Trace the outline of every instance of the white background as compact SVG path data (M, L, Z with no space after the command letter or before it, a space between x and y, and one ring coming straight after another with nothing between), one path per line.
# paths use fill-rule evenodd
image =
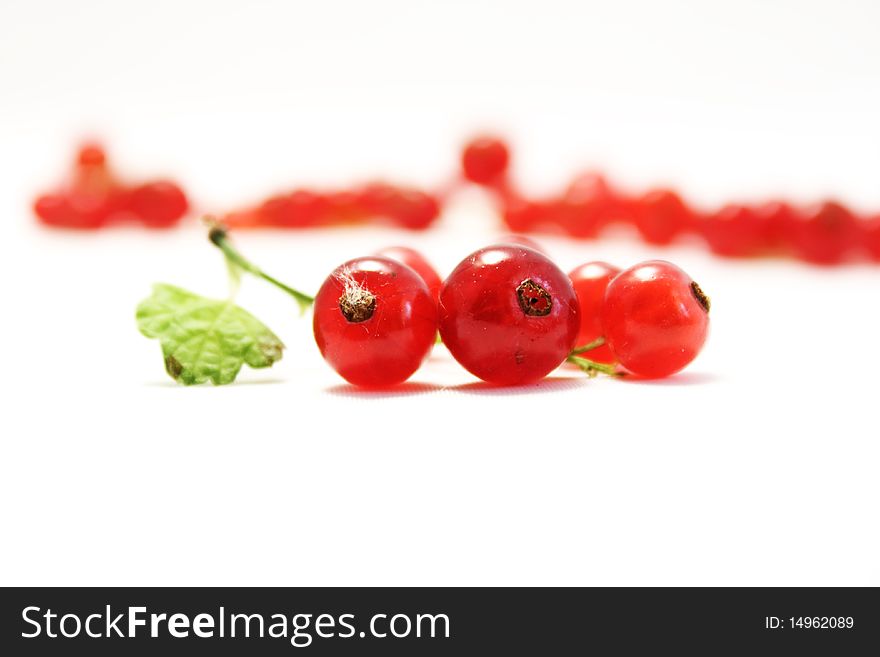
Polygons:
M670 258L690 272L713 297L712 335L703 354L685 373L659 383L589 380L563 369L542 384L520 389L488 389L459 368L442 347L400 392L370 395L347 387L322 361L291 300L255 280L246 281L239 301L273 327L289 347L282 362L225 388L180 388L164 375L158 345L137 334L132 312L154 281L168 281L217 297L225 293L224 265L195 225L165 234L124 228L85 236L41 230L29 214L31 198L63 177L77 142L90 134L104 139L121 170L131 177L170 174L183 182L202 210L224 210L298 184L341 185L379 176L421 185L440 184L454 173L459 144L474 131L491 128L511 137L519 181L535 193L559 188L578 170L596 166L629 189L672 183L701 206L780 195L806 203L833 194L861 210L880 209L880 6L870 2L378 2L61 2L5 0L0 9L0 266L2 270L0 460L0 584L160 585L513 584L879 585L877 397L880 267L814 268L786 261L720 261L695 245L652 249L623 234L595 243L543 240L563 268L601 257L625 266L649 257ZM479 192L458 197L434 232L414 235L375 230L239 235L241 249L279 277L312 291L339 262L394 242L422 247L444 272L498 231L497 218Z

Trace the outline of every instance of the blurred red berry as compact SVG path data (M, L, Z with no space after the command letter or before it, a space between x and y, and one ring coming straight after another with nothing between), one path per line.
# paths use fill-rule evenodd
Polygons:
M790 238L795 254L803 260L816 264L830 265L842 262L854 253L859 241L859 227L858 220L847 208L836 202L828 201L808 210L804 219L793 223Z
M329 200L325 195L299 188L289 195L288 217L291 226L300 227L314 226L323 222L329 211Z
M265 219L258 209L245 210L228 213L222 217L222 223L229 228L243 229L258 228L265 226Z
M639 199L633 206L632 218L639 233L646 242L659 245L665 245L670 243L681 234L690 228L694 221L694 213L674 191L660 189L649 192Z
M276 227L284 227L292 225L292 206L291 199L289 194L281 194L269 198L262 203L257 212L261 218L261 224Z
M36 215L43 223L53 226L63 226L68 223L72 213L66 196L58 194L45 194L37 198L34 204L34 211Z
M363 208L360 202L360 198L356 192L349 190L337 190L326 195L327 210L326 208L328 223L351 223L356 222L364 218L368 213Z
M186 213L188 209L188 201L183 191L175 183L168 181L156 181L137 186L132 189L127 199L128 209L138 217L145 225L157 228L168 227L177 223Z
M880 214L867 220L863 223L862 240L864 245L870 257L875 261L880 262Z
M185 196L178 186L168 181L159 181L128 188L120 183L109 166L105 151L99 145L87 144L78 151L70 179L60 192L41 196L35 201L34 210L38 218L47 225L84 229L91 229L134 216L150 226L163 227L173 225L185 214L188 204Z
M383 216L387 214L397 190L392 185L382 182L375 182L365 185L358 193L358 203L370 216Z
M476 184L487 185L497 181L506 173L509 162L509 150L504 141L493 137L480 137L469 142L463 150L461 161L463 173L466 179Z
M48 194L39 197L34 204L34 211L37 216L44 224L56 227L87 230L101 228L106 222L109 215L108 209L104 199L97 197L77 195Z
M575 237L584 238L596 237L602 228L615 217L619 206L619 200L606 181L600 174L588 173L579 176L569 185L563 197L552 205L553 220L568 234Z
M788 250L793 226L799 219L797 211L785 202L771 201L758 207L755 212L762 235L763 246L772 251Z
M754 255L762 249L764 238L759 219L755 211L747 206L737 205L728 205L717 212L705 218L698 224L700 232L713 252L719 255L730 257L740 257Z
M77 157L77 166L104 166L106 162L106 154L102 147L96 144L87 144L80 148Z
M511 198L506 201L502 209L502 217L504 222L509 229L516 232L526 232L531 231L547 221L549 214L549 209L546 204L518 198Z
M438 218L440 211L439 202L433 196L417 190L400 189L388 200L387 215L391 220L402 227L414 230L426 229Z

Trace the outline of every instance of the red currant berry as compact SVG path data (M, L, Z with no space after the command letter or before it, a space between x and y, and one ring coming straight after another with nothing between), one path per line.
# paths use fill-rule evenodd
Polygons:
M502 214L504 222L510 230L521 232L531 231L548 221L550 213L548 205L517 198L510 198L504 203Z
M100 228L106 224L109 214L108 198L74 194L48 194L39 197L34 204L34 211L41 222L49 226L84 230L88 230Z
M580 238L592 238L597 236L601 229L615 217L620 207L620 201L602 176L594 173L587 173L576 178L569 186L562 198L552 205L554 220L569 235Z
M100 157L85 151L81 153L65 191L72 205L88 206L92 208L99 205L104 206L108 213L115 208L117 200L126 192L107 165L102 152Z
M772 201L759 206L755 211L762 235L762 241L764 246L772 251L785 250L789 247L790 236L796 224L800 219L794 209L786 203L777 201Z
M652 244L665 245L670 243L682 233L690 228L694 221L694 214L676 193L668 190L654 190L645 195L635 203L633 208L632 219L643 240Z
M358 194L354 192L346 190L339 190L331 193L327 195L327 217L330 223L337 224L353 223L363 219L367 214L360 204L360 199Z
M437 329L437 305L421 277L408 266L391 259L379 256L358 258L345 263L332 272L322 285L315 299L313 328L316 342L323 357L346 381L359 386L380 387L398 384L409 378L428 355L435 341Z
M380 182L373 182L362 187L358 193L359 201L359 205L365 209L371 216L382 216L386 215L393 202L394 196L399 192L396 188L388 183Z
M840 204L829 201L813 208L808 211L805 218L792 224L791 242L796 255L808 262L827 265L836 264L846 259L853 251L858 244L859 233L858 221L852 213Z
M440 295L440 332L443 341L455 359L471 373L488 382L504 385L523 384L540 380L563 362L574 346L579 327L579 306L571 281L544 255L526 247L510 245L494 245L478 250L461 262L443 284Z
M63 227L65 226L74 227L76 218L74 216L67 196L59 194L46 194L37 198L34 204L34 211L37 217L46 225Z
M77 166L84 167L105 166L106 160L106 154L102 147L96 144L87 144L82 147L78 153L77 158Z
M731 257L749 256L758 253L763 245L763 232L761 222L754 210L748 207L739 205L729 205L698 223L702 235L713 252L719 255Z
M385 214L398 225L411 230L419 230L428 228L438 217L440 213L439 201L434 197L421 191L402 189L391 195L389 199Z
M498 181L506 172L509 162L509 150L504 141L491 137L481 137L473 140L466 145L462 154L462 167L465 178L474 183L482 185L488 185Z
M584 346L603 336L602 315L606 290L611 280L619 273L620 269L604 262L595 261L586 263L571 271L569 275L578 298L580 309L580 329L576 342L576 346ZM607 345L602 345L585 354L588 359L603 363L613 363L616 359Z
M327 220L332 212L330 198L303 189L287 194L283 194L272 197L263 202L257 210L259 217L258 224L279 227L300 228L314 226Z
M178 222L186 213L189 207L187 199L183 191L175 183L168 181L157 181L140 185L131 190L127 200L128 209L142 220L145 225L156 228L170 227Z
M229 228L244 229L248 229L259 228L265 225L265 218L257 209L247 209L228 213L222 217L222 224Z
M876 262L880 262L880 216L876 216L866 221L863 226L863 242L871 258Z
M602 316L603 331L608 345L620 364L631 373L642 377L655 378L667 376L679 371L691 362L701 350L707 336L709 321L709 299L695 282L682 270L669 262L657 260L642 263L623 271L608 284Z
M281 227L292 225L291 217L292 213L291 195L287 194L281 194L269 198L262 203L256 211L260 218L260 224L268 226Z
M401 246L392 246L378 250L375 255L386 257L402 263L412 268L425 282L432 296L435 300L439 299L439 291L442 284L442 280L433 267L421 253L412 248Z
M299 189L289 195L285 218L288 226L297 227L308 227L317 225L324 221L329 211L329 202L327 196L304 189Z
M546 250L535 240L525 235L513 233L501 236L496 242L500 244L510 244L522 246L525 246L545 255L547 255Z
M79 193L75 190L67 195L66 203L70 213L65 225L72 228L83 229L94 229L99 228L107 224L109 219L118 209L117 194L97 195L85 193Z

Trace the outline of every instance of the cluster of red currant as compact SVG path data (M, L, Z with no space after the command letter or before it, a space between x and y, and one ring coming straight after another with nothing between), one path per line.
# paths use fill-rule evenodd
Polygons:
M880 262L880 217L861 218L838 202L830 201L802 209L778 200L758 206L728 205L715 212L702 212L687 204L676 192L664 188L641 195L628 194L611 186L600 174L579 175L560 196L530 200L510 181L510 150L504 141L486 136L467 143L461 154L462 181L479 184L495 196L506 225L517 233L557 229L574 238L595 238L610 224L631 224L648 244L666 245L685 235L699 235L714 253L735 258L769 254L788 255L819 264L834 264L866 256ZM225 225L236 228L273 227L302 228L383 220L408 229L426 229L439 217L447 193L434 193L382 183L374 183L329 192L300 189L271 197L260 204L224 216ZM61 227L96 228L131 216L153 227L173 226L187 210L187 200L180 187L166 180L134 186L121 186L107 167L104 151L94 145L81 148L71 182L61 192L40 196L34 205L37 216L45 223Z
M187 198L179 186L167 179L132 185L127 185L120 182L109 166L104 150L96 145L86 145L78 152L71 177L58 191L39 196L34 203L35 214L45 224L57 227L81 229L96 229L112 223L138 221L149 227L163 228L173 226L185 215L188 208Z
M494 385L522 385L538 381L567 361L592 376L599 373L654 378L669 376L687 366L702 349L708 330L710 303L700 287L675 265L664 261L648 261L622 271L602 262L586 263L566 276L529 237L511 235L466 257L444 281L419 251L397 246L342 263L324 281L315 298L281 282L245 258L231 243L225 226L208 217L209 239L226 257L232 283L230 299L209 299L170 284L156 284L152 295L137 306L138 329L147 337L160 340L166 370L174 379L188 385L210 381L218 385L232 383L244 363L256 368L270 366L282 356L284 345L268 327L232 301L244 271L271 284L293 297L302 311L313 306L313 335L323 357L347 382L362 387L383 388L403 383L421 366L439 339L466 370Z
M428 228L440 215L441 203L439 197L420 190L396 186L385 183L372 183L355 188L321 192L303 189L273 196L256 206L228 214L223 219L224 223L231 228L277 227L300 228L371 222L377 219L388 221L391 225L414 230Z
M622 271L602 262L586 263L567 275L539 250L512 239L477 250L462 261L443 282L421 253L400 246L343 263L327 277L314 300L314 337L325 360L346 380L358 386L377 387L396 385L408 379L429 355L438 334L454 358L471 373L485 381L500 385L520 385L537 381L567 361L590 373L629 374L656 379L678 372L698 356L708 332L709 299L684 271L665 261L648 261Z
M646 242L663 246L687 234L700 236L715 254L730 257L746 257L770 254L793 256L812 263L829 265L863 257L880 261L880 216L861 218L838 202L828 201L806 208L798 208L779 200L756 206L732 204L713 212L702 212L690 206L676 192L666 189L653 190L643 195L632 196L614 188L599 174L587 174L576 178L560 196L546 199L528 199L512 184L509 174L509 148L502 140L488 137L471 141L462 152L463 174L467 180L485 187L495 195L507 226L512 230L520 232L555 229L575 238L595 238L611 223L631 224Z

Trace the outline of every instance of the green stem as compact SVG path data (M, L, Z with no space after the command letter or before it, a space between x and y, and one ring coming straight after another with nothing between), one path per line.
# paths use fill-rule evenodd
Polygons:
M587 344L573 349L570 354L572 356L587 352L602 346L605 344L605 338L601 336L591 342Z
M615 365L596 362L576 355L572 352L567 358L567 362L575 364L591 377L596 376L599 372L610 376L619 376L620 374L616 369Z
M209 240L222 251L227 260L241 269L270 283L285 292L296 300L300 308L304 313L314 302L314 297L308 295L285 284L266 273L249 261L234 248L228 239L226 231L222 226L209 222L212 227L209 232Z

